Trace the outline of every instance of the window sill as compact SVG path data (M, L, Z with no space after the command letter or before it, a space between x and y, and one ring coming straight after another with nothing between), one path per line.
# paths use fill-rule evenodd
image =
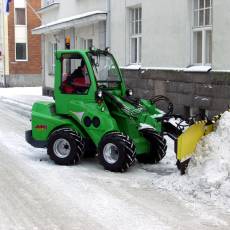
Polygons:
M206 66L202 65L195 65L197 66L192 66L185 68L184 67L184 72L208 72L213 68L209 65Z
M132 64L128 65L120 68L133 70L137 70L141 69L141 65L139 64Z
M26 59L17 59L16 58L15 63L20 62L28 62L28 60Z

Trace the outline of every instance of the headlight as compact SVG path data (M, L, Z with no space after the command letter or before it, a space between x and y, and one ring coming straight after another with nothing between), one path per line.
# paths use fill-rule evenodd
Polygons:
M98 104L102 104L103 100L103 94L102 90L98 90L96 93L95 98L96 96L96 100Z
M126 92L126 95L129 96L133 96L133 90L132 89L128 89Z
M98 98L102 98L103 94L101 90L98 90L97 92L97 96Z

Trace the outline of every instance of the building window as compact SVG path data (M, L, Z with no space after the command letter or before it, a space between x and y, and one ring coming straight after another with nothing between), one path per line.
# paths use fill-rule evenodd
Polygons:
M15 8L15 24L18 25L26 25L26 21L25 8Z
M141 63L142 53L141 51L142 47L142 8L140 7L136 7L138 8L134 8L130 9L130 63L133 64L139 64Z
M19 61L23 61L27 60L27 44L25 43L16 43L16 60Z
M83 47L84 49L88 49L93 47L93 40L91 39L83 39Z
M56 60L55 53L57 50L57 43L49 43L49 47L50 53L51 54L50 57L49 69L49 73L50 75L54 75L55 73L55 62Z
M193 0L193 64L201 65L205 65L213 63L212 62L212 0Z

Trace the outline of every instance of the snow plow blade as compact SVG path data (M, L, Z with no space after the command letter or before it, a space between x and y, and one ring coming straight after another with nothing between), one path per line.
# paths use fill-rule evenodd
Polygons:
M184 174L187 167L190 159L194 152L196 148L197 144L202 137L208 134L213 131L213 123L205 120L206 121L199 121L190 126L177 138L176 146L177 162L177 166L179 170L180 168L181 174Z

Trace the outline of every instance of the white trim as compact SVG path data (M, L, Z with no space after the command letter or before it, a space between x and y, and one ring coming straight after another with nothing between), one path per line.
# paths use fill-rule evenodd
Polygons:
M191 63L194 65L201 65L205 66L207 65L211 65L211 63L206 63L206 37L207 31L211 31L212 33L212 28L213 18L212 20L213 14L212 12L213 8L213 4L212 0L210 0L210 7L206 7L205 4L205 0L204 2L204 6L203 8L199 8L200 4L200 0L198 0L198 9L195 9L195 5L194 4L195 0L193 0L192 7L192 36L191 34L192 39L191 44L192 42L191 49ZM202 34L202 52L201 63L195 63L194 60L194 54L195 56L194 49L194 33L197 32L201 32ZM211 19L209 16L209 19L211 23L211 25L205 25L205 10L208 9L210 10ZM199 14L200 10L202 10L204 11L203 20L203 25L205 26L200 26L199 23ZM197 11L198 13L198 24L196 27L195 24L194 12L196 12ZM211 46L213 44L212 42Z
M28 62L28 43L26 42L18 42L16 43L15 41L15 61L18 62ZM17 59L16 56L16 44L21 44L19 43L24 44L26 44L26 59Z
M140 47L140 40L142 46L142 32L143 28L142 24L143 20L142 13L142 6L140 5L135 5L137 6L131 7L129 9L129 64L132 65L140 65L142 60L141 61L142 57L140 59L140 54L142 47ZM136 39L137 41L137 51L136 49L137 60L136 62L132 62L133 57L132 56L132 39ZM138 9L138 16L136 19L135 14L135 10ZM132 20L132 14L134 11L134 20ZM135 23L137 21L137 30L136 32ZM141 34L140 31L140 27L139 22L141 22ZM141 13L141 18L140 15L140 11Z
M27 26L27 7L17 7L15 8L14 9L14 26ZM22 24L16 24L16 15L17 17L16 13L16 9L25 9L25 24L24 25Z
M71 17L59 19L56 21L51 22L47 24L43 25L33 29L32 32L32 34L43 34L50 33L54 31L65 29L73 27L79 27L92 24L99 21L105 21L107 13L104 11L91 11L93 12L89 12L82 14L76 15Z
M126 66L122 66L119 68L123 69L128 70L137 70L141 72L142 75L145 71L151 70L164 71L175 71L180 72L178 71L191 72L210 72L208 71L220 72L220 71L212 70L210 65L204 66L192 66L183 68L169 67L146 67L139 65L130 65ZM223 72L230 72L230 70L225 70L227 71L221 71Z
M24 27L26 32L25 37L26 37L25 42L17 42L16 36L15 39L14 39L15 41L15 50L14 48L15 54L15 61L18 62L28 62L29 57L28 56L28 27L27 29L28 25L27 19L28 21L27 14L28 13L27 10L26 0L25 3L25 7L14 7L14 25L15 29L14 34L15 35L16 28ZM16 46L16 44L20 44L18 43L26 44L26 59L17 59ZM25 9L25 25L17 25L16 22L16 9L21 9L19 8L24 9Z

